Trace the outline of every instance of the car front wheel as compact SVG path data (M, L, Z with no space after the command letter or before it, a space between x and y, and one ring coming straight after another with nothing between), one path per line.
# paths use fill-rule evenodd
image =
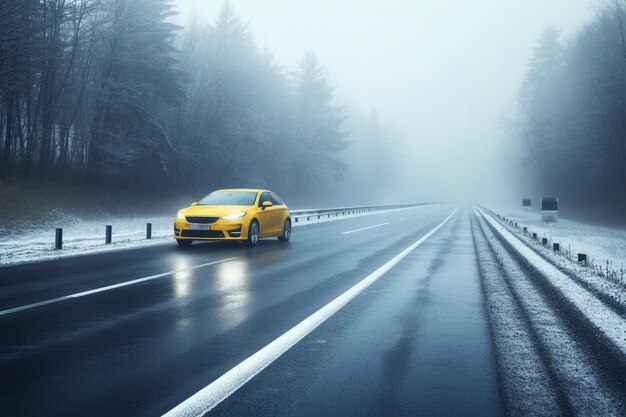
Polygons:
M290 219L286 219L284 223L282 235L278 236L278 240L279 240L283 242L287 242L290 240L292 227Z
M247 243L251 246L256 245L258 241L259 237L259 225L257 221L258 220L252 220L249 227Z

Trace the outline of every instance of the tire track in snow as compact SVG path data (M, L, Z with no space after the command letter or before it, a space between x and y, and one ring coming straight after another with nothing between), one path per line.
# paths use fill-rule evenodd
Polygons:
M477 224L477 219L472 216L472 232L485 300L486 308L498 363L498 377L500 381L501 398L504 399L507 415L518 416L524 415L551 416L563 414L562 407L563 398L554 389L554 382L545 377L547 373L546 365L543 361L532 337L527 322L517 308L510 290L501 277L501 269L500 264L491 250L482 231Z
M623 357L606 343L584 314L552 284L541 269L537 268L513 249L499 232L483 218L479 218L478 222L489 243L490 248L500 265L499 269L513 296L519 309L527 318L529 326L536 335L536 342L539 347L546 365L571 408L569 413L588 415L623 415L624 409Z

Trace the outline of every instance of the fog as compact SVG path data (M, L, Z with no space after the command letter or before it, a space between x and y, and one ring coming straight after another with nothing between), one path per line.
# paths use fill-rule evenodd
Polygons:
M122 191L138 198L149 196L187 201L221 188L264 188L273 190L296 207L440 201L468 201L489 204L516 204L525 196L537 201L544 196L560 197L565 212L626 220L626 17L626 0L480 1L304 1L98 0L39 2L12 0L0 4L0 181L39 182L43 179L84 189L98 186L106 194Z
M306 51L314 51L327 69L339 103L346 103L366 112L376 108L382 120L395 124L404 134L403 164L398 169L387 199L420 201L445 199L479 201L517 201L521 191L510 188L518 185L510 179L511 163L502 159L502 148L507 146L502 118L513 109L534 45L546 26L555 25L567 36L593 17L593 5L587 0L472 1L400 1L264 0L231 0L230 3L250 29L258 44L271 50L277 61L288 69L293 68ZM193 18L211 23L218 14L224 3L204 0L178 0L178 24L187 25Z

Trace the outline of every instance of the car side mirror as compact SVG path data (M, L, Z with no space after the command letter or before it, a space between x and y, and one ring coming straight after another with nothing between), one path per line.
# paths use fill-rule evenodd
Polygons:
M199 203L196 202L194 202L190 204L192 205L190 206L195 206Z
M264 210L266 208L274 206L272 205L274 204L270 201L264 201L262 204L262 209Z

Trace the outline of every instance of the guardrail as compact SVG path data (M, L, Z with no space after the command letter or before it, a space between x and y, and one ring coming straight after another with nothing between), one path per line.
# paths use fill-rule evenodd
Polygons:
M561 253L561 242L554 242L549 238L544 236L540 240L537 232L533 232L526 226L524 226L496 212L485 207L479 206L501 222L507 224L517 231L522 230L522 235L531 238L533 242L539 244L543 247L549 247L549 244L552 243L552 251L556 253ZM577 263L581 266L595 266L590 264L587 253L577 253ZM571 259L572 254L569 251L564 254L566 258Z
M411 204L384 205L376 206L360 206L335 208L315 209L290 210L291 217L295 223L299 223L301 219L311 220L311 218L318 219L344 216L354 214L361 214L377 212L388 210L406 208L431 204L433 203L415 203ZM55 241L54 246L55 250L63 250L63 228L55 228ZM111 244L113 239L112 232L112 225L106 225L104 240L106 245ZM146 239L152 239L152 223L146 223Z
M626 286L626 270L623 266L618 270L607 258L606 265L596 264L594 257L587 253L575 251L568 244L568 248L563 252L563 241L556 242L549 236L545 236L540 239L537 232L532 232L529 227L517 222L483 206L478 206L482 209L498 220L502 225L507 226L528 239L527 243L533 244L538 253L545 257L549 256L547 252L540 252L544 250L554 253L555 256L561 256L568 261L575 265L592 269L598 275L618 283L618 284Z
M312 218L322 219L325 215L326 218L343 216L353 214L361 214L386 210L406 208L421 206L431 204L433 203L415 203L411 204L386 205L374 206L359 206L335 208L296 210L290 210L291 217L294 221L294 223L298 223L300 219L306 218L307 222Z

